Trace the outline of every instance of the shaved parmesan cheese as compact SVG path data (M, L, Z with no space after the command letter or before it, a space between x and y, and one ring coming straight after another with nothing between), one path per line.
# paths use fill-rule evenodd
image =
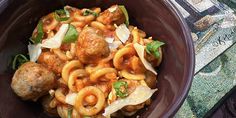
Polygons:
M135 42L134 47L139 57L144 65L146 69L152 72L156 75L157 75L157 73L150 63L144 58L144 49L145 51L144 46L141 45L137 43L136 44Z
M107 43L112 43L114 41L114 37L106 37L105 40Z
M59 30L55 35L54 37L48 39L44 39L46 40L42 42L42 47L47 48L59 48L61 45L65 35L66 34L69 27L69 24L62 24L62 25Z
M120 40L123 44L124 43L128 40L130 33L129 29L127 28L125 24L121 24L121 25L117 27L115 31L117 36Z
M50 91L49 89L49 94L52 96L56 95L55 94L55 90L51 89Z
M38 45L33 44L35 45L30 44L28 45L28 49L30 60L30 61L35 62L36 62L42 51L41 46L41 44L36 44Z
M112 50L117 49L122 43L119 41L115 41L112 43L107 44L109 45L109 49Z
M146 86L139 85L141 86L137 86L137 87L133 93L132 93L127 97L126 98L117 100L113 102L107 107L106 106L105 111L102 115L106 117L110 117L111 114L119 110L125 106L130 105L136 105L144 102L150 98L157 89L153 89L153 90Z
M114 12L117 8L117 6L112 6L114 7L110 7L108 10L111 12Z
M70 93L66 95L66 97L65 102L70 105L74 105L76 100L77 93Z

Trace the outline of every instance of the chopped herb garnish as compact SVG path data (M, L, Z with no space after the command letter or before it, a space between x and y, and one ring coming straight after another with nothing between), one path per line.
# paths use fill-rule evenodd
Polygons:
M124 5L119 5L119 7L122 11L124 14L126 19L125 23L128 27L129 23L129 18L128 13Z
M159 58L160 54L158 49L159 49L160 46L164 45L164 43L159 41L154 41L152 42L147 44L146 47L146 51L149 55L150 54L154 55L155 58Z
M83 12L83 16L87 16L90 15L90 14L95 16L96 17L99 15L95 12L89 9L87 9Z
M68 43L75 42L76 41L78 37L78 33L76 29L73 25L72 26L70 23L69 28L63 40L63 43Z
M67 118L72 118L72 108L68 108L68 111Z
M15 70L23 64L29 61L29 60L25 55L21 54L17 54L14 58L12 64L12 69Z
M55 10L54 15L55 19L58 21L67 21L70 17L70 16L69 12L65 9L61 9L59 10Z
M116 92L116 95L121 98L123 98L127 96L128 96L128 86L127 82L123 81L118 81L114 83L113 82L113 86Z
M42 41L42 39L44 35L43 28L43 22L40 20L37 26L37 34L35 38L33 39L35 44L43 42Z

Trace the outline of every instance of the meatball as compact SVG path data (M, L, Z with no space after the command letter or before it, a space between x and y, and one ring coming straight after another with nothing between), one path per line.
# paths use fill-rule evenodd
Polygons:
M96 61L98 60L109 55L110 50L109 49L108 44L104 39L104 37L101 32L97 29L90 27L85 27L80 34L78 40L77 56L78 56L80 61L87 64L94 63L98 62Z
M112 6L106 10L104 12L100 13L99 17L97 17L97 21L98 21L106 25L110 25L117 24L117 25L121 24L125 22L125 16L121 9L117 6L119 5L114 5Z
M39 63L47 67L54 72L58 74L60 74L62 72L62 68L64 67L65 62L60 59L59 58L58 56L51 52L45 52L41 53L41 54L38 59L38 63Z
M24 100L31 100L35 101L40 97L48 93L49 90L53 88L56 84L55 76L53 72L49 71L48 69L41 65L33 62L27 62L21 66L15 73L12 79L11 86L11 87L16 94Z

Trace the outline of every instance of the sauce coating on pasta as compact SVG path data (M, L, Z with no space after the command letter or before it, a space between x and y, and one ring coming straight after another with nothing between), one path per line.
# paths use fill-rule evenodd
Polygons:
M38 85L37 80L42 79L47 79L48 77L41 74L41 69L46 69L54 75L50 78L55 80L53 87L48 87L47 91L34 98L26 100L36 100L44 94L43 105L46 111L52 114L57 114L62 118L80 118L85 116L92 117L120 117L121 115L128 116L132 115L139 110L151 104L151 96L156 90L157 74L154 68L158 67L162 60L162 52L161 47L164 43L152 39L152 37L147 37L145 32L138 28L129 24L128 18L128 14L124 6L114 5L103 11L98 6L90 9L85 8L81 9L69 6L65 6L63 9L57 10L41 18L32 35L32 43L28 47L31 64L34 63L40 64L36 71L26 72L20 72L30 78L32 75L36 78L34 84L30 85L21 82L22 85L11 84L14 91L20 86L29 86L36 89ZM18 81L25 81L26 77L20 79L19 72L14 75L13 80ZM25 96L30 96L32 92L28 93L23 90L24 95L16 94L22 98ZM17 71L25 67L23 63ZM50 86L44 83L41 87ZM146 94L143 93L142 90L146 90ZM139 98L140 95L144 97ZM29 83L33 81L32 79Z

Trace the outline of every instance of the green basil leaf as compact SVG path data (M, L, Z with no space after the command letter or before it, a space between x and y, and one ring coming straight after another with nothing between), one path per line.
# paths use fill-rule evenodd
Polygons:
M83 12L83 16L87 16L90 15L90 14L95 16L96 17L99 15L95 12L89 9L87 9Z
M155 58L159 58L160 55L159 50L159 46L160 48L163 44L164 46L164 43L159 41L154 41L152 42L147 44L146 47L146 52L149 54L153 54Z
M69 28L66 34L65 35L64 40L63 38L63 43L68 43L75 42L77 39L79 34L78 33L76 29L73 25L71 25L70 23Z
M157 50L160 46L164 45L164 43L159 41L154 41L153 46L153 50Z
M127 11L124 5L119 5L120 10L121 9L124 14L126 19L125 23L128 27L129 23L129 16Z
M40 20L37 26L37 34L35 38L34 37L34 42L35 44L43 42L42 41L42 39L44 35L43 28L43 22Z
M159 58L160 56L160 55L159 51L155 51L153 54L155 58Z
M58 21L67 21L70 17L69 12L65 9L61 9L59 10L55 10L54 15L55 19Z
M118 81L114 83L113 82L113 86L116 92L116 95L121 98L123 98L127 96L128 96L128 86L127 82L123 81Z
M26 62L30 61L29 60L25 55L21 54L17 54L14 58L12 64L12 69L15 70L19 67Z
M146 52L149 54L151 54L152 47L151 43L150 43L146 45Z

